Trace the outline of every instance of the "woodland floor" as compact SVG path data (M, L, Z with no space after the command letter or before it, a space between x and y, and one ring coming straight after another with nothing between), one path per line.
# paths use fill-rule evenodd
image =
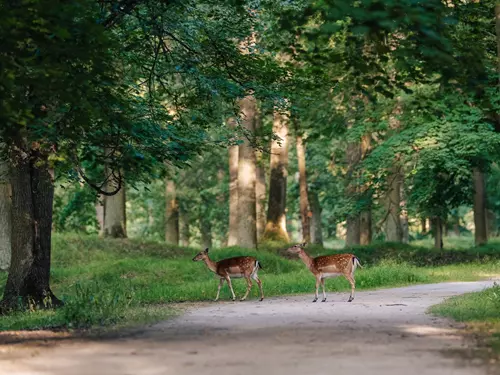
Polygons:
M385 374L440 374L486 374L499 370L491 366L476 353L475 342L471 337L463 334L462 325L426 313L428 308L450 296L480 290L493 284L489 281L477 282L457 282L414 286L357 293L355 301L347 304L348 293L330 293L327 303L311 303L311 295L268 299L263 302L222 302L193 307L180 317L116 337L93 339L81 339L54 334L52 338L44 338L43 331L33 336L12 336L10 345L8 333L3 333L4 344L0 346L0 374L19 375L88 375L106 375L253 374Z

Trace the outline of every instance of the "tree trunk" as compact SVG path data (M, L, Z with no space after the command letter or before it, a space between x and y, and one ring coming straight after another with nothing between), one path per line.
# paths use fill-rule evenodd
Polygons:
M310 242L311 236L311 232L310 221L312 214L309 204L308 195L308 191L306 169L306 157L305 148L303 143L302 136L298 135L296 137L297 157L298 161L299 177L300 203L301 222L302 230L302 238L303 242Z
M356 167L360 160L361 155L360 152L361 151L359 143L349 143L347 146L346 155L346 159L348 167L348 171L346 177L346 195L353 200L357 200L359 191L358 186ZM360 245L360 217L359 212L351 212L347 215L346 222L346 246Z
M170 244L179 245L179 206L177 200L176 193L176 189L175 182L171 179L167 178L165 185L166 185L165 190L166 205L165 216L165 241Z
M487 243L487 231L486 208L486 202L485 179L484 173L477 168L473 168L474 192L474 196L473 205L474 213L475 235L475 242L476 246L481 245Z
M404 184L402 182L400 186L401 208L400 219L402 234L402 243L408 244L409 242L409 222L408 213L406 205L406 200L404 188Z
M190 243L190 236L191 238L189 219L186 211L181 208L179 208L179 213L180 233L180 245L185 247L189 247Z
M372 239L372 218L371 209L369 209L362 212L361 211L360 218L360 244L363 245L368 245L371 243Z
M109 196L105 196L104 201L104 228L103 233L105 237L118 238L127 238L126 225L126 202L125 187L123 183L121 188L115 195ZM116 189L116 183L110 179L108 183L108 190L111 191Z
M261 241L265 229L266 221L265 201L266 199L266 178L265 174L264 161L262 156L262 152L257 150L256 153L256 208L257 221L256 223L257 229L257 240ZM256 123L256 131L261 127L261 116L259 113Z
M443 226L442 219L439 217L434 217L432 220L433 233L434 237L434 247L438 249L442 249L443 247Z
M271 146L270 167L270 182L267 221L263 238L270 240L285 242L289 242L289 238L286 226L286 197L287 185L288 163L288 135L289 115L274 111L273 132L281 139L278 141L273 141Z
M368 203L360 214L360 245L369 245L372 241L372 196L371 191L367 183L363 188L363 193ZM361 160L365 159L371 147L370 143L371 139L371 134L365 134L361 140L360 148L361 156Z
M237 244L242 247L251 248L257 248L256 207L256 157L255 152L248 140L246 140L239 146L238 155L238 210L238 239ZM247 96L240 101L240 110L243 116L242 125L251 134L255 134L256 99L251 96Z
M238 230L239 225L238 214L238 179L239 157L239 146L236 145L229 148L229 225L227 245L230 246L234 246L238 244ZM233 128L235 127L234 120L229 124Z
M420 219L421 229L421 233L423 234L427 233L427 218L422 218Z
M212 226L210 222L204 214L199 220L200 221L201 243L203 249L208 248L212 248Z
M11 238L12 254L8 277L0 310L4 312L18 308L26 308L28 304L43 307L59 306L63 303L54 296L49 286L50 276L51 244L52 210L54 192L53 175L49 169L47 157L42 155L37 150L30 150L28 156L22 151L22 147L18 147L11 155L12 216Z
M11 256L11 188L9 180L9 167L8 162L0 160L0 271L5 271L9 268Z
M388 183L385 201L385 207L387 215L386 224L386 241L391 242L402 242L403 234L400 217L401 189L401 176L397 166L394 166L388 178Z
M310 205L312 213L311 222L311 243L316 244L323 246L322 226L321 215L322 209L319 200L318 194L313 190L309 190L309 197Z

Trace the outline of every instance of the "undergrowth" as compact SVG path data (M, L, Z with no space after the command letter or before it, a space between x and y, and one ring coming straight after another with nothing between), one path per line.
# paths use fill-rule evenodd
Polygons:
M134 324L157 320L173 313L165 304L190 301L210 301L215 297L218 281L205 265L191 260L199 249L172 246L161 243L132 240L113 240L73 234L55 234L53 240L53 252L51 282L55 294L64 300L65 306L57 310L37 311L18 313L0 318L0 330L54 328L84 328L122 324ZM356 270L357 290L456 280L475 280L498 274L500 267L500 254L491 247L469 250L453 250L439 251L405 245L385 243L345 250L355 253L365 268ZM252 255L258 258L263 267L259 274L264 286L264 292L267 297L281 295L314 292L314 278L301 262L285 253L286 246L264 245L257 251L235 247L211 250L211 257L216 260L237 255ZM348 292L350 284L343 278L327 279L327 292ZM313 256L335 252L318 247L308 246L309 253ZM233 283L237 295L241 296L245 290L245 282L236 279ZM252 291L249 303L255 303L259 290L255 285ZM229 291L226 284L221 293L221 299L229 300ZM6 274L0 274L0 293L5 283ZM339 295L331 298L339 300L347 299L347 295Z

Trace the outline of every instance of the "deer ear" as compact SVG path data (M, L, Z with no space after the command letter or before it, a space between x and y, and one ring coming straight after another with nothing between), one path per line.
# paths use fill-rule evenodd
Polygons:
M205 251L205 253L208 253L209 252L209 248L206 248Z
M301 245L302 249L303 248L307 245L307 242L303 242Z

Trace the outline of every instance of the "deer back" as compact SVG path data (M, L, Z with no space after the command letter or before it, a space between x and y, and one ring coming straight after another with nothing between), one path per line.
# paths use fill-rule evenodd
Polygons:
M217 264L217 274L223 276L227 274L230 276L233 275L249 275L253 273L257 265L257 261L256 258L248 256L240 256L238 257L229 258L219 261Z
M314 261L313 261L315 269L319 272L335 273L346 274L352 271L354 254L338 254L334 255L321 256L314 258Z

